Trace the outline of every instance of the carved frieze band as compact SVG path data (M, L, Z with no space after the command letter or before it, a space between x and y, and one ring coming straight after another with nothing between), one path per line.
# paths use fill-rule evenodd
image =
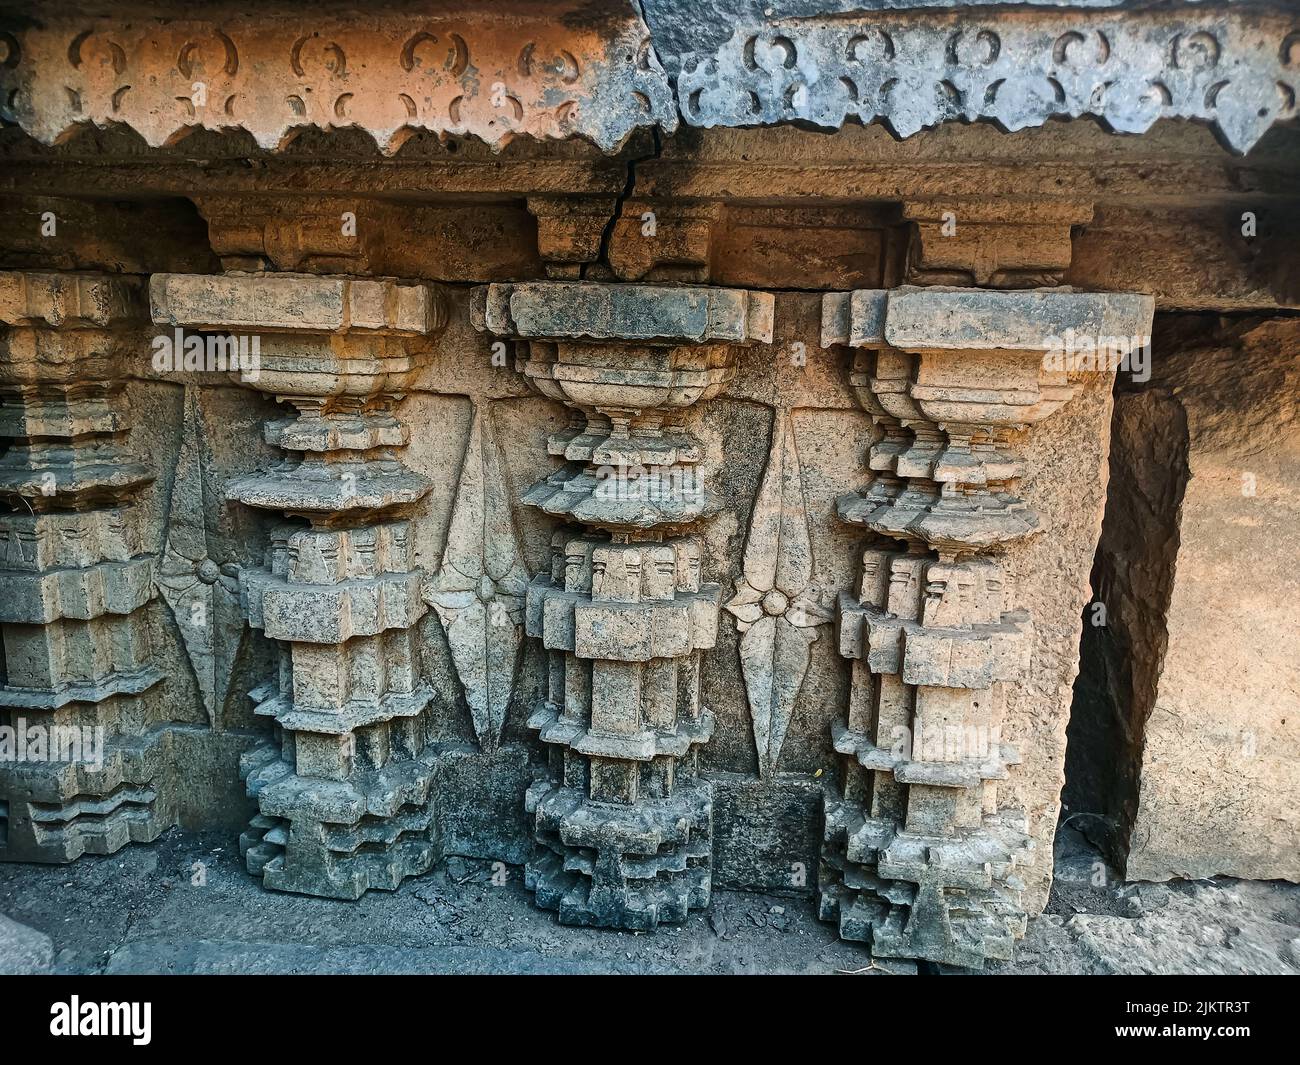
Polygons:
M722 44L682 51L675 35L659 34L654 4L649 29L632 4L611 6L601 17L577 2L501 19L469 13L422 19L391 13L370 26L330 19L244 16L223 21L121 22L62 20L0 34L0 115L49 144L83 125L127 124L157 147L194 128L247 130L263 148L278 148L301 128L361 128L386 152L396 151L412 130L474 135L497 146L520 134L556 138L580 135L611 151L642 125L674 131L680 118L694 126L749 126L798 121L836 129L849 120L885 122L901 138L946 121L989 119L1012 131L1060 117L1098 116L1115 132L1143 132L1162 116L1210 121L1231 148L1246 152L1273 123L1295 117L1300 78L1300 23L1284 14L1242 10L1159 12L1025 9L997 17L973 11L882 11L868 17L749 17L708 27L731 34Z
M662 56L674 71L681 115L694 126L746 126L796 120L836 129L849 120L884 120L900 138L945 121L991 119L1010 131L1040 125L1055 117L1097 116L1116 132L1141 133L1163 116L1209 120L1233 149L1246 152L1272 124L1295 116L1300 80L1300 20L1229 9L1211 13L1023 11L1012 14L883 12L865 18L780 18L740 25L718 50Z
M562 3L537 14L515 13L505 19L472 12L425 19L393 13L377 21L243 16L223 21L50 21L40 27L0 34L0 115L47 143L58 141L81 124L125 123L153 146L166 144L193 128L247 130L263 148L277 148L301 128L360 128L371 134L384 152L396 151L413 130L475 135L496 146L522 133L541 138L588 137L607 150L615 149L638 126L676 127L676 112L667 80L650 45L647 29L629 6L570 20Z

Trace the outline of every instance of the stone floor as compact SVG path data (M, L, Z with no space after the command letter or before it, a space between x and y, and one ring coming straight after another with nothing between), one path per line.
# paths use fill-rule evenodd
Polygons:
M809 973L882 975L907 973L912 967L872 961L861 947L837 941L832 928L815 920L811 900L719 891L708 913L650 935L562 927L531 906L519 869L510 868L504 884L495 885L490 865L456 860L392 894L373 892L354 904L265 892L245 873L229 836L173 831L152 847L131 847L109 858L86 858L69 867L0 866L0 934L0 972L127 973L416 973L439 972L478 973ZM1046 914L1034 921L1014 963L989 965L993 974L1085 973L1300 973L1300 885L1221 879L1160 885L1123 885L1076 832L1068 827L1057 835L1057 884Z

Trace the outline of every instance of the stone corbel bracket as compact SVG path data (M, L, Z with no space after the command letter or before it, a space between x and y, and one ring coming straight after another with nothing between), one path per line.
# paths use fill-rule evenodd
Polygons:
M904 202L902 215L910 224L905 275L909 283L932 285L960 285L1016 289L1061 285L1072 259L1072 228L1092 221L1092 204L1071 202L990 200Z
M172 143L194 128L246 130L262 148L280 148L302 128L358 128L370 133L385 154L395 152L414 130L477 137L498 148L520 134L541 138L587 137L606 151L614 150L640 125L675 130L678 115L668 82L633 4L604 6L594 14L589 5L559 0L538 10L481 11L419 18L397 13L366 20L294 15L241 15L218 21L50 19L37 26L0 34L0 115L45 143L57 143L82 126L128 125L154 147Z
M674 52L660 37L676 16L668 0L651 0L646 11L667 67L674 73L682 118L692 126L749 126L798 121L836 129L849 120L885 122L899 138L949 120L993 120L1008 132L1043 124L1054 117L1098 116L1115 132L1143 133L1159 118L1178 117L1208 121L1232 150L1245 153L1275 122L1294 117L1300 81L1300 24L1292 15L1241 11L1238 5L1213 12L1024 10L993 15L971 10L944 12L873 12L868 19L822 15L741 19L728 40L712 48Z

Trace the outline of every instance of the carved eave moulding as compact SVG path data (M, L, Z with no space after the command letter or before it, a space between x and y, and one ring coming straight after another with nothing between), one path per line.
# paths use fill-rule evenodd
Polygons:
M473 135L498 148L520 134L541 138L587 137L606 151L616 149L637 126L677 127L676 105L646 29L631 3L593 14L589 6L560 0L539 10L467 11L428 18L395 13L364 20L270 13L215 20L100 20L59 17L0 36L0 114L44 143L56 143L83 125L127 124L151 146L169 145L194 128L246 130L262 148L279 148L304 128L359 128L370 134L385 153L393 153L417 129L445 135Z
M193 129L245 130L265 149L281 148L304 128L365 130L385 153L394 153L415 130L475 136L498 148L520 134L541 138L583 137L612 152L639 126L675 131L680 117L692 126L754 126L796 121L837 129L847 121L883 121L901 138L946 121L991 119L1010 132L1063 117L1097 116L1116 132L1142 133L1161 117L1208 121L1233 150L1244 153L1276 122L1295 117L1300 76L1300 26L1287 14L1224 5L1220 10L1138 11L1092 2L987 14L980 4L919 0L910 12L867 0L850 9L788 15L782 3L734 15L724 6L706 19L685 19L665 0L645 4L650 28L634 4L585 5L575 0L553 2L427 17L388 12L367 23L277 11L219 19L114 21L57 14L38 26L0 32L0 116L45 143L58 143L83 126L128 125L153 147L174 143ZM588 260L572 248L558 264Z
M1042 124L1053 118L1095 115L1117 133L1142 133L1159 118L1178 117L1208 121L1232 150L1245 153L1275 122L1294 117L1300 80L1300 25L1292 15L1239 9L1165 11L1027 10L996 14L953 2L953 12L928 2L921 11L872 11L868 17L774 15L765 19L742 18L727 41L677 53L661 43L661 54L674 74L682 118L693 126L749 126L798 120L836 129L849 120L885 122L900 138L949 120L993 120L1008 132ZM648 3L647 14L659 44L660 22L671 18L670 0Z

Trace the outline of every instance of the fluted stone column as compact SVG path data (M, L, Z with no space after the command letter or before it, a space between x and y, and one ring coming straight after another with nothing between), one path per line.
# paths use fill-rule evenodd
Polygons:
M67 862L85 853L109 854L130 842L151 842L176 821L176 804L163 709L147 695L163 678L149 641L145 611L154 594L152 557L145 553L136 496L154 477L129 450L130 408L122 385L143 315L139 293L124 279L88 274L0 273L0 433L9 445L0 459L0 492L9 508L0 518L0 622L4 646L4 684L0 688L0 726L8 730L11 749L0 763L0 860Z
M1032 618L1020 607L1002 550L1042 530L1043 520L1016 492L1025 470L1018 434L1050 416L1075 394L1062 351L1052 351L1054 338L1147 338L1154 307L1149 296L1079 294L1062 289L1027 292L906 288L827 295L824 302L823 344L857 348L851 384L882 432L868 459L875 476L866 492L842 497L836 505L840 519L870 532L858 588L841 596L838 624L841 653L852 662L851 705L832 737L844 759L843 792L827 796L819 895L820 915L838 922L842 937L867 942L875 955L977 967L986 958L1008 958L1027 921L1021 898L1023 870L1036 860L1026 814L999 800L998 782L1013 774L1021 756L1000 734L1008 687L1025 683L1032 649Z
M549 652L549 688L529 721L549 751L550 775L530 788L526 801L537 846L525 877L540 906L557 910L561 922L647 930L708 904L711 887L712 787L697 773L697 750L712 734L713 718L700 699L700 655L716 643L720 586L701 582L701 546L691 527L717 508L702 482L702 447L683 424L686 409L717 394L735 374L738 346L771 340L772 297L738 290L642 285L542 282L489 285L476 293L475 324L493 334L521 340L517 367L542 394L567 404L577 415L571 426L549 439L549 452L565 464L525 494L524 502L558 518L551 569L532 580L527 597L526 632Z
M245 759L248 788L261 810L240 842L248 867L270 888L352 899L371 888L395 889L404 877L425 872L439 855L431 791L434 763L427 712L433 693L420 677L415 628L426 611L407 515L431 487L427 479L403 466L398 454L410 435L395 409L421 363L424 339L445 324L444 302L431 286L392 281L281 274L217 276L155 275L151 288L154 320L193 328L250 331L260 335L260 368L243 382L292 406L294 416L267 424L266 439L286 451L283 463L229 484L227 498L292 518L273 536L265 568L241 574L241 599L249 624L281 647L280 674L249 693L258 713L274 721L277 739Z

